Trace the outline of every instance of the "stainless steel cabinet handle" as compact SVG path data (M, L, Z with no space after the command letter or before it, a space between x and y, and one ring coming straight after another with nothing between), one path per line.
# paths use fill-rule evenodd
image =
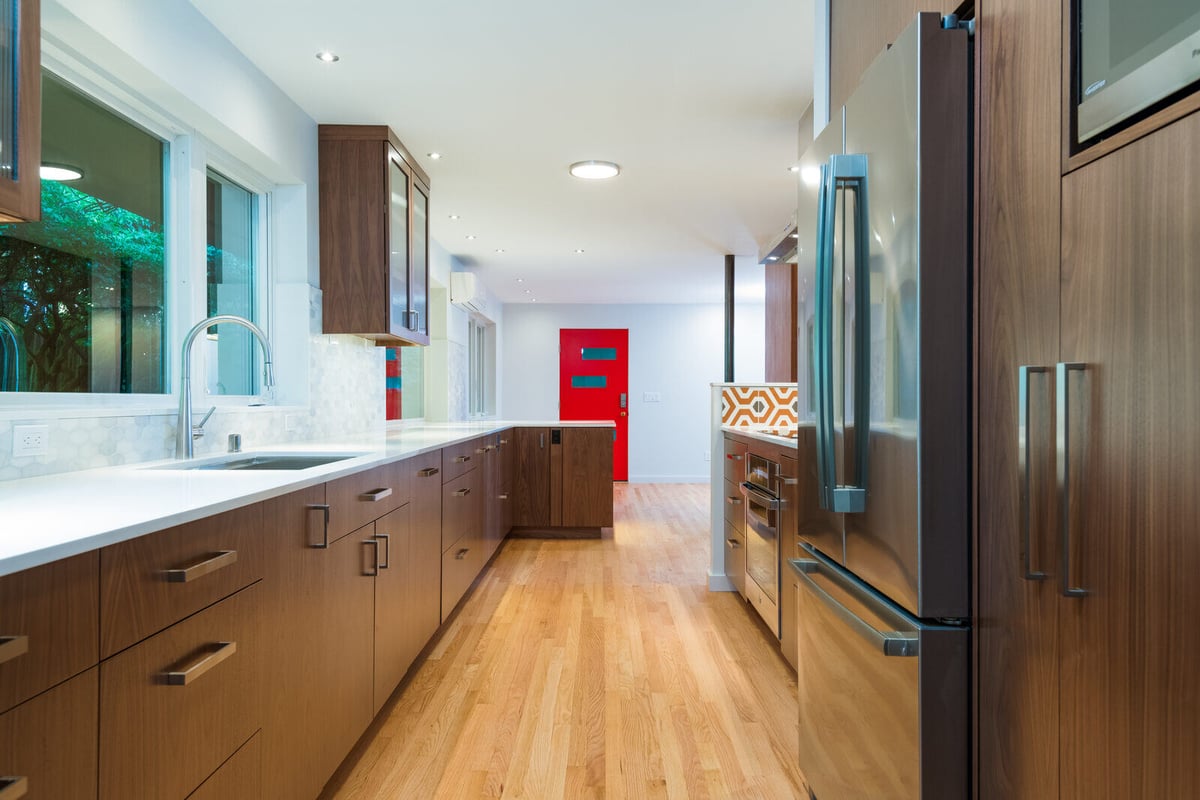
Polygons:
M779 476L777 480L781 485L786 486L793 486L798 485L798 479L791 477Z
M810 575L814 573L819 574L838 586L880 617L890 622L897 621L897 614L874 597L820 562L808 559L794 559L790 563L801 579L802 584L853 631L885 656L896 657L919 657L919 638L917 630L902 630L880 631L845 606L823 588Z
M499 444L503 446L509 444L509 440L507 439L502 438L499 440Z
M326 504L311 504L306 507L310 510L322 510L324 519L323 526L323 539L321 544L311 545L314 549L327 549L329 545L328 533L329 529L330 513L330 505Z
M454 458L455 463L465 463L471 461L471 455L461 455Z
M456 552L455 557L456 560L462 560L469 551L469 548L462 548Z
M10 661L28 652L28 636L24 635L10 636L0 637L0 664Z
M372 571L362 573L366 576L374 577L379 575L379 554L380 556L379 540L375 538L363 540L363 544L372 546L374 549L374 556L371 561L372 565Z
M731 505L741 505L743 501L740 497L732 496L726 496L726 502Z
M540 432L539 437L539 448L544 449L545 445L545 434Z
M376 534L375 538L383 541L385 545L384 552L384 558L383 563L378 565L378 568L383 569L388 569L390 566L390 535L386 534ZM378 547L377 549L377 556L378 554Z
M459 497L464 497L470 494L471 489L469 487L465 488L459 489L452 492L453 495Z
M1072 362L1059 362L1056 367L1056 410L1057 468L1056 472L1060 511L1059 515L1062 550L1061 581L1061 593L1064 597L1073 598L1086 597L1089 592L1081 587L1072 586L1070 559L1071 554L1070 483L1070 417L1069 373L1073 371L1084 372L1088 366L1084 363Z
M422 469L418 471L418 477L430 477L436 475L440 473L440 469L436 467L428 467Z
M237 550L227 550L218 552L205 559L185 568L169 569L165 571L166 581L176 583L186 583L236 563L238 559Z
M0 777L0 800L17 800L26 796L28 789L28 779L24 776L8 776L4 777Z
M359 494L358 499L362 501L371 502L377 502L390 496L393 491L390 487L383 487Z
M1046 573L1035 569L1033 565L1031 526L1031 494L1032 490L1030 473L1032 456L1032 444L1029 427L1030 413L1030 405L1029 378L1030 374L1041 374L1050 372L1046 366L1019 366L1018 407L1018 423L1020 487L1020 505L1024 578L1033 581L1043 580L1047 577Z
M186 686L193 682L219 664L235 654L237 649L236 642L218 642L206 648L204 653L181 671L169 671L164 674L165 681L168 685L177 686Z
M736 539L732 538L728 538L726 541L731 549L737 549L741 547L741 543Z
M726 457L728 460L739 461L743 460L743 456L735 454L726 454Z
M502 501L505 501L509 499L509 494L507 493L502 493L498 495L498 499Z

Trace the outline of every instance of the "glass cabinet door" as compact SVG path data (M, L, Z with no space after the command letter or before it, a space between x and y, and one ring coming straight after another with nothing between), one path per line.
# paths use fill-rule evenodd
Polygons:
M388 241L390 313L389 320L392 333L411 328L409 300L409 206L408 202L409 178L394 152L389 159L389 232Z
M428 194L420 184L414 181L413 186L413 209L411 295L411 309L414 313L412 329L419 333L428 333Z
M0 0L0 220L8 222L36 221L40 216L40 183L39 170L41 146L40 139L40 29L39 4L30 0Z

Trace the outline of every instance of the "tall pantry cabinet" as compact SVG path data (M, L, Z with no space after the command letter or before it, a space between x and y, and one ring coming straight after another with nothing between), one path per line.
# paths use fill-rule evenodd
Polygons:
M1071 56L1063 47L1069 18L1057 5L1020 0L981 0L977 5L977 332L977 737L979 798L1160 798L1192 796L1200 776L1200 683L1193 678L1200 659L1200 584L1193 578L1200 563L1200 325L1196 321L1200 300L1200 231L1193 223L1200 209L1200 115L1194 114L1077 155L1064 146L1069 120L1062 71Z

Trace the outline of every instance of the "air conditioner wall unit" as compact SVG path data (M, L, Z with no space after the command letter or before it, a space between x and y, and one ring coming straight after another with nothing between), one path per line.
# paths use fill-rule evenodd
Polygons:
M450 276L450 285L451 303L469 312L480 314L486 317L488 305L485 288L479 283L476 274L465 272L453 272Z

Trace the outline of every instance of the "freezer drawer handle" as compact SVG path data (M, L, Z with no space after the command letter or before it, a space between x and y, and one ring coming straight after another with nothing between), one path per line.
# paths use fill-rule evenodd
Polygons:
M1087 367L1086 363L1068 362L1059 362L1056 369L1057 486L1060 504L1060 529L1062 549L1061 593L1065 598L1085 598L1089 593L1087 589L1072 586L1071 564L1071 545L1072 539L1070 514L1071 506L1070 482L1071 478L1070 433L1071 417L1070 413L1069 376L1070 371L1085 372Z
M823 573L865 605L875 608L879 606L878 600L860 590L851 583L838 580L838 576L826 568L818 560L796 559L791 562L807 588L856 633L885 655L891 657L919 657L919 639L916 631L880 631L861 618L818 585L808 574L812 573ZM881 608L885 614L889 611Z
M1031 463L1033 452L1029 427L1030 413L1030 405L1029 378L1030 374L1044 374L1049 372L1049 368L1040 366L1023 366L1019 366L1019 416L1018 423L1021 514L1022 546L1024 553L1024 579L1034 581L1044 580L1047 576L1045 572L1035 569L1033 565L1031 526Z
M8 776L4 777L0 777L0 800L17 800L26 796L28 789L28 779L24 776Z

